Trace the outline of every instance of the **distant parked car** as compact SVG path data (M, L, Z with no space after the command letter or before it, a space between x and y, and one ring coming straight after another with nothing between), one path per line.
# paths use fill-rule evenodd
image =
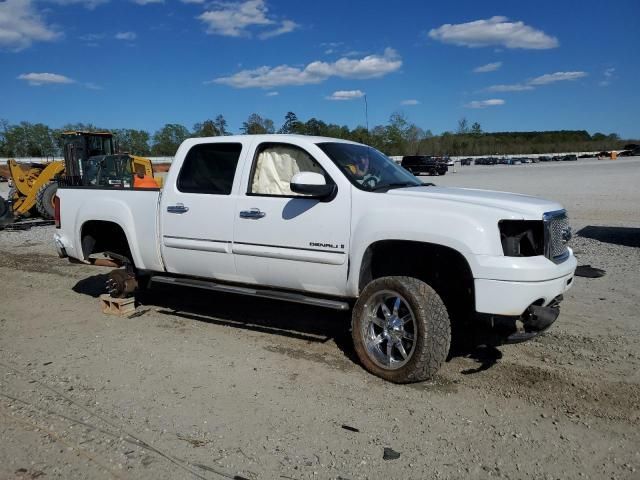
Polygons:
M539 163L540 159L537 157L532 157L531 159L530 157L531 163Z
M538 160L542 162L547 162L551 161L551 157L547 156L542 156L538 157Z
M603 151L597 154L598 157L610 157L611 153L606 151Z
M468 166L472 164L472 159L470 158L463 158L465 159L461 159L460 162L461 166Z
M565 161L577 161L577 156L573 154L569 154L562 157L562 160Z
M444 175L448 170L446 163L438 161L438 160L430 156L418 155L412 156L404 156L401 162L401 166L415 175L427 174L430 175Z
M551 158L552 161L561 161L562 159L562 157L557 155Z
M8 178L4 176L0 175L0 182L8 182Z
M519 159L522 164L527 164L532 163L531 159L527 157L523 157Z

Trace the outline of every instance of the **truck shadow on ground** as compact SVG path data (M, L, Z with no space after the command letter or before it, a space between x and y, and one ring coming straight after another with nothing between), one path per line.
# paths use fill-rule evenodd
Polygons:
M626 227L592 226L586 226L577 232L576 235L582 237L596 240L607 243L631 247L640 248L640 228Z
M344 356L355 365L360 365L352 343L350 328L351 312L339 311L282 301L175 286L166 286L156 283L152 288L137 294L136 300L140 307L153 307L161 315L279 336L317 344L333 342ZM503 355L497 348L478 344L471 335L462 338L454 339L448 361L456 357L465 357L475 361L479 366L459 372L466 375L480 372L491 368ZM106 274L98 274L79 281L73 288L74 292L96 298L105 291Z

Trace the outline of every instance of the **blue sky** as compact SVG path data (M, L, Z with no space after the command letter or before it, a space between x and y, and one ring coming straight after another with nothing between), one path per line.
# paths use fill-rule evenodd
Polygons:
M364 123L364 93L368 101L370 126L386 123L392 112L403 112L409 120L436 133L455 129L459 118L480 122L485 131L580 129L640 138L639 50L640 44L640 1L481 2L365 1L326 0L319 2L260 0L237 1L173 0L0 0L0 119L40 122L56 127L81 120L108 128L138 128L154 131L166 123L181 123L190 128L197 122L223 114L234 133L254 111L280 125L287 111L294 111L302 121L314 116L327 122L354 126Z

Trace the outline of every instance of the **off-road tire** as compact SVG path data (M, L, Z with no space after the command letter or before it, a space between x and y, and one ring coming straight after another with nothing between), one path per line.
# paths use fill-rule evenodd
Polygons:
M42 186L38 191L36 197L36 208L39 214L45 219L49 220L54 218L55 211L53 201L58 189L58 185L56 181L50 182Z
M437 372L446 359L449 352L451 341L451 325L447 310L442 300L435 290L426 283L415 278L400 276L391 276L375 279L364 288L353 309L352 316L352 336L355 350L363 366L374 375L395 383L409 383L427 380ZM395 292L402 296L410 306L416 320L417 329L414 349L410 359L401 367L393 370L380 367L370 358L363 336L362 322L365 321L367 301L382 289Z
M0 227L8 223L10 223L11 218L12 220L12 215L10 211L8 202L3 199L5 198L0 197Z

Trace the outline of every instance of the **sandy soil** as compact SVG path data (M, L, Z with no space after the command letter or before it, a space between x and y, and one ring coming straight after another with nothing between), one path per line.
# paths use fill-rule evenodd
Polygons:
M70 264L56 257L50 245L51 227L0 234L0 478L195 478L208 479L403 478L639 478L640 459L640 325L637 304L640 281L640 159L534 165L457 167L459 173L424 179L447 185L470 186L535 194L559 200L567 207L578 235L573 243L579 262L606 269L607 275L597 279L577 278L562 307L560 319L547 334L531 342L494 349L480 347L449 360L434 381L406 386L392 385L369 375L355 360L348 335L348 315L291 304L183 289L155 289L140 299L139 317L124 319L101 315L97 299L107 270ZM399 453L399 458L384 459L385 447Z

